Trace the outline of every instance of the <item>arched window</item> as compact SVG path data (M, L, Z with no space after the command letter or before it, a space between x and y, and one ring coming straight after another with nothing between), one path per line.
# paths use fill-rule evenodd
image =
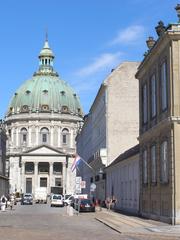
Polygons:
M62 131L62 144L68 144L69 140L69 130L66 128L65 127Z
M41 131L40 130L42 144L46 144L49 143L49 132L48 128L42 128Z
M21 144L26 145L27 143L27 137L28 133L27 135L27 129L26 128L22 128L20 133L21 135Z

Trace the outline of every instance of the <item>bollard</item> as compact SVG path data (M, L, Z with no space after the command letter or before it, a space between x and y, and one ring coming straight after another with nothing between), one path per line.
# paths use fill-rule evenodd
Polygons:
M74 210L72 206L70 206L69 209L69 216L73 216L74 214Z
M5 204L1 204L1 211L5 211L5 209L6 205Z
M66 207L66 214L69 215L70 207L68 204Z

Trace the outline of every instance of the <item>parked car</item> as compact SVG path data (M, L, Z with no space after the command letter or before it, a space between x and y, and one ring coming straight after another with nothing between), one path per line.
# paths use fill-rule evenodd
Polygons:
M72 196L71 194L68 198L64 199L64 205L66 206L71 205L72 202L73 204L74 198L73 194Z
M63 207L64 205L64 203L62 195L58 194L53 194L51 197L50 203L51 207L55 206L59 206Z
M76 210L80 212L95 212L95 204L89 199L75 199L74 204L75 211Z
M21 201L21 205L26 205L24 204L32 205L33 203L33 197L31 193L25 193L22 198Z

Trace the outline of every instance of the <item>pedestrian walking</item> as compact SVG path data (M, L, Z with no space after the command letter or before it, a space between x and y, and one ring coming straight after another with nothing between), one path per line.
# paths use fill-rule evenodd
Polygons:
M7 197L6 199L5 195L2 195L1 200L0 198L1 202L1 211L5 211L7 201Z
M9 205L11 210L13 209L14 201L14 196L12 194L10 197L10 201Z
M109 196L106 200L106 206L107 210L109 210L110 212L112 200L111 198L110 200Z

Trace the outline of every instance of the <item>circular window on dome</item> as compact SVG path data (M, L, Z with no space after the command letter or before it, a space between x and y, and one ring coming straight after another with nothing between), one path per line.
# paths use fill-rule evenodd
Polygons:
M65 95L65 91L62 91L60 92L63 97Z
M28 112L29 108L28 105L23 105L21 109L22 112Z
M46 90L43 90L43 92L45 95L48 94L48 90L44 89Z
M62 106L61 112L62 111L64 113L68 113L68 107L66 106Z
M47 105L42 105L41 108L41 110L46 112L49 111L49 106Z
M82 112L81 114L81 109L79 107L77 110L79 115L80 114L81 116Z
M32 92L29 90L27 90L26 93L28 95Z
M11 114L13 110L13 108L11 106L9 109L9 114Z

